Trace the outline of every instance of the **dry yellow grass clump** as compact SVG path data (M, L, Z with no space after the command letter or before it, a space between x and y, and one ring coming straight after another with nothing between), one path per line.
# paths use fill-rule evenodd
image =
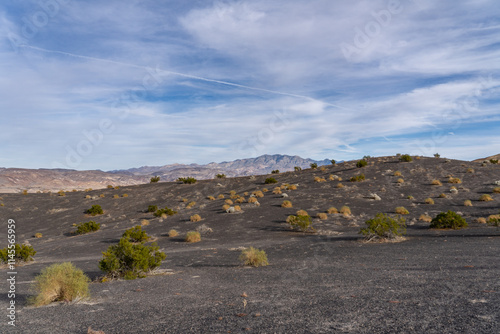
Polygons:
M442 193L437 197L442 198L447 198L446 194Z
M450 177L448 180L449 183L457 184L461 184L462 182L460 178L458 178Z
M287 188L287 190L296 190L297 188L297 186L295 185L288 185Z
M196 202L193 201L189 203L188 204L186 207L186 209L190 209L196 205Z
M317 218L321 219L319 220L324 220L328 219L328 217L326 213L318 213L317 216Z
M296 213L297 216L308 216L308 215L307 211L303 210L298 210Z
M432 179L431 185L434 185L441 186L442 184L439 180L435 179L433 181Z
M324 178L318 177L314 177L314 182L318 182L318 183L322 182L326 182L326 179Z
M183 202L187 202L190 200L186 198L182 198L181 201Z
M496 187L493 189L493 193L500 193L500 187Z
M275 187L272 193L275 194L280 194L282 193L281 188L282 187Z
M291 201L286 200L284 201L283 202L281 206L284 208L291 208L293 207Z
M400 214L405 215L409 214L409 212L406 208L402 207L396 207L395 212L396 214Z
M402 173L399 171L395 171L393 175L396 176L402 176Z
M432 217L428 216L430 215L423 214L421 216L420 214L419 221L422 221L430 223L432 221Z
M244 262L244 265L252 266L256 267L269 265L266 253L262 250L257 249L252 247L246 249L244 249L241 254L240 256L240 260Z
M225 202L225 204L232 205L234 204L232 200L230 199L226 199Z
M264 195L262 191L256 191L252 194L257 198L261 198L265 196Z
M222 194L219 194L217 198L219 199L223 199L226 197Z
M423 201L427 204L433 205L434 204L434 200L431 198L427 198Z
M104 198L106 196L104 194L100 194L99 196L100 198Z
M347 215L351 215L351 211L349 207L347 206L342 206L340 210L340 213L347 216Z
M263 192L267 192L270 191L266 188L263 188L262 191Z
M479 217L481 218L477 218L476 221L477 223L486 224L487 222L487 220L483 217Z
M186 233L185 241L189 243L193 243L200 242L201 240L201 236L199 232L195 231L190 231Z
M480 196L479 201L493 201L493 199L490 195L486 194L484 194Z
M190 218L191 223L192 222L196 222L201 221L202 218L201 217L199 214L194 214L196 215L192 215Z
M328 214L334 214L338 213L338 210L334 207L330 207L327 211Z
M344 185L341 183L339 183L335 186L338 188L344 188Z
M172 229L168 232L168 236L170 237L174 237L178 236L178 232L174 229Z
M470 206L468 207L473 206L471 200L465 200L464 202L464 206Z
M472 168L468 168L467 171L467 173L474 173L474 169Z
M222 206L222 210L227 211L230 207L230 205L225 204Z
M42 233L35 233L34 237L37 238L42 238Z
M241 212L242 210L240 206L236 205L235 207L234 205L234 208L236 212Z
M248 199L248 203L252 204L254 203L258 203L258 201L256 197L251 197Z
M397 183L401 184L405 182L404 179L400 178L397 180Z
M238 197L240 198L237 198L235 202L237 203L241 203L240 204L245 202L247 200L243 197Z
M229 193L231 197L232 196L236 195L236 191L235 190L231 190Z
M113 195L114 200L115 199L119 198L119 195L115 194L116 195ZM86 195L90 197L89 198L91 197L88 195Z
M127 195L126 193L121 196L125 198L128 197L128 193Z
M217 199L213 196L208 196L207 199L213 201Z
M142 226L146 226L150 224L149 220L145 219L143 219L142 221L141 219L141 224Z

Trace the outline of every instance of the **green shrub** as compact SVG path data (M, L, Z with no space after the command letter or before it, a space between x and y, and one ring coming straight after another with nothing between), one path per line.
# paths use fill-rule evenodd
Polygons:
M103 214L103 210L100 205L92 205L92 207L84 212L87 214L91 214L90 215L94 216L98 215Z
M317 163L311 163L310 166L311 169L317 169L318 165Z
M440 154L439 153L435 153L434 156L436 158L440 158Z
M97 231L100 229L101 225L100 223L96 223L95 221L88 221L90 222L81 223L76 226L77 228L76 232L74 233L79 235Z
M368 163L367 162L365 159L361 159L363 160L359 160L356 164L357 167L360 168L367 166Z
M148 210L146 211L151 212L156 212L158 209L157 205L149 205L148 208Z
M376 238L389 239L393 239L406 233L406 228L405 219L401 217L392 218L387 215L382 213L378 213L375 217L365 222L367 226L366 228L362 228L359 233L364 235L368 241Z
M178 181L180 181L184 183L185 184L193 184L197 182L198 181L194 178L192 177L188 177L186 178L178 178Z
M6 263L15 261L15 263L33 261L33 257L36 253L36 252L31 245L19 244L14 244L16 245L9 244L9 246L5 248L0 250L0 259L2 263Z
M491 159L489 160L491 164L498 164L498 159Z
M227 178L226 177L226 175L224 174L218 174L217 173L216 178L221 179Z
M364 174L361 174L354 176L350 178L350 181L353 182L360 182L364 180L365 180L365 176Z
M493 226L500 227L500 214L496 215L490 215L488 218L487 224L491 226Z
M267 256L264 250L261 250L251 247L248 248L243 250L240 256L240 260L244 262L244 265L257 267L261 266L265 266L269 265L268 261Z
M294 171L300 171L303 169L301 167L297 166L295 166L294 169Z
M452 211L445 212L440 213L431 221L430 228L451 229L459 229L467 227L468 225L463 217L456 213Z
M157 210L154 214L155 217L161 217L163 213L167 215L170 216L177 214L177 211L172 210L167 207L164 208L166 209L161 209Z
M148 241L150 237L148 236L146 232L142 230L142 226L138 225L136 226L126 230L122 236L122 238L126 238L130 241L134 243L140 242L144 242Z
M117 245L110 246L106 252L103 252L103 258L99 263L99 269L105 272L108 277L112 278L123 277L126 279L134 279L138 277L144 277L147 272L161 266L161 261L166 258L165 253L159 251L159 247L154 243L148 247L142 243L136 244L131 243L126 237L122 237Z
M332 165L335 165L336 164L336 160L332 159L330 161Z
M399 160L402 162L412 162L413 159L412 158L409 154L402 154L404 155L400 156Z
M278 170L274 170L270 173L274 174L278 174L281 172Z
M66 262L64 263L56 263L42 270L41 274L35 278L34 290L37 292L37 295L29 299L29 302L35 306L39 306L46 305L52 302L59 301L71 301L77 298L84 298L89 296L89 291L88 284L91 280L86 276L83 271L77 268L70 262Z
M156 183L160 181L160 176L153 176L155 177L151 177L150 182L151 183Z
M304 232L308 231L310 228L312 231L316 231L315 230L312 226L312 220L310 216L308 215L299 215L295 216L291 215L287 218L287 222L293 229L298 230Z
M273 184L278 182L275 178L271 177L267 178L266 177L265 184Z

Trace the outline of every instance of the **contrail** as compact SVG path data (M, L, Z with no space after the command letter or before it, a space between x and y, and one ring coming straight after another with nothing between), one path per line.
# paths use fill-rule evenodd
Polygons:
M311 101L317 101L330 106L342 109L349 110L351 109L325 102L306 96L271 90L255 87L238 84L230 82L206 78L183 73L160 69L157 70L160 72L167 73L169 74L202 81L215 83L246 89L280 95L293 97L310 100ZM23 47L48 53L53 53L60 54L72 57L80 58L84 59L111 63L119 65L137 68L147 70L149 70L149 68L145 66L138 65L122 62L112 60L81 55L65 52L64 51L50 50L24 44L18 46Z

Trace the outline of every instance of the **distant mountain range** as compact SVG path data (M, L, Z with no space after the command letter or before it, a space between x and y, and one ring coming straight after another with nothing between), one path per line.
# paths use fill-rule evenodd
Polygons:
M80 171L61 169L38 169L0 168L0 193L14 193L26 190L30 192L45 191L73 190L96 189L104 188L108 185L121 186L148 183L152 176L160 176L160 181L174 181L181 177L191 176L197 179L212 179L218 174L224 174L228 177L267 174L274 170L287 171L294 170L294 167L309 168L311 163L316 163L320 166L330 164L328 159L318 161L310 159L304 159L298 156L278 155L264 155L256 158L240 159L234 161L217 163L213 162L205 165L191 164L174 164L162 166L146 166L124 170L117 170L108 172L98 171Z

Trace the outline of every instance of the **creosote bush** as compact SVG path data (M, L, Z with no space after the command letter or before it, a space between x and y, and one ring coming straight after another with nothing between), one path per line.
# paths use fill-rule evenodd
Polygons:
M480 196L479 201L493 201L493 198L488 194L484 194Z
M138 225L136 226L126 230L122 236L122 238L126 238L128 240L133 243L142 243L148 241L150 238L145 231L142 230L142 226Z
M221 179L227 178L226 177L226 175L224 174L218 174L217 173L216 178Z
M94 216L98 215L103 214L103 210L100 205L91 205L93 206L84 213L89 214L92 216Z
M431 221L430 228L445 229L459 229L467 227L468 225L463 217L456 213L452 211L449 211L440 213Z
M274 174L278 174L281 172L278 170L274 170L270 173Z
M148 208L147 212L156 212L158 209L157 205L149 205Z
M336 160L332 159L330 161L332 165L335 165L336 164Z
M36 253L36 252L31 245L19 244L9 244L9 246L0 250L0 260L4 263L15 261L15 263L24 262L28 262L33 261L33 257Z
M293 207L291 201L286 200L280 205L284 208L291 208Z
M278 182L275 178L271 177L265 179L265 184L273 184Z
M359 233L364 235L367 240L372 240L377 238L382 239L393 239L406 233L406 228L405 219L401 217L392 218L387 215L382 213L378 213L374 218L366 221L367 228L362 228Z
M81 223L76 226L77 227L77 231L76 229L75 234L79 235L97 231L100 229L101 225L100 223L96 223L95 221L88 221L90 222Z
M295 166L294 169L294 171L300 171L303 169L301 167Z
M364 180L365 180L365 176L364 174L360 174L355 176L354 176L350 178L350 182L360 182Z
M163 215L171 216L177 214L177 211L175 211L167 207L163 208L165 209L160 209L155 212L154 215L156 217L161 217Z
M244 265L256 267L269 265L268 261L267 256L264 250L260 250L256 248L252 247L243 250L240 256L240 260L243 261Z
M317 163L311 163L310 166L311 169L317 169L318 165Z
M185 241L189 243L193 243L200 242L201 240L201 236L199 232L195 231L190 231L186 233Z
M152 178L151 176L150 183L158 183L160 180L160 176L153 176Z
M56 263L42 270L41 274L35 278L34 288L37 293L37 295L29 299L29 303L35 306L40 306L49 304L56 301L72 301L78 298L85 298L89 296L88 284L90 280L83 272L83 271L77 268L70 262L63 263Z
M190 218L191 223L192 222L196 222L201 221L201 216L198 214L196 214L192 216Z
M408 154L402 154L404 155L400 156L399 160L402 162L411 162L413 161L412 157Z
M108 248L106 252L103 252L103 258L99 263L99 269L105 272L108 278L115 278L122 277L126 279L134 279L140 277L145 277L146 273L160 266L162 261L166 258L165 253L159 251L159 247L154 243L149 246L145 246L143 242L135 244L130 241L127 237L122 237L117 245L113 245Z
M396 207L395 212L395 213L403 215L405 215L409 214L409 212L406 208L402 207Z
M193 184L197 182L197 180L195 178L191 177L187 177L183 178L182 177L178 178L178 181L183 182L185 184Z
M296 215L298 216L289 215L286 221L294 230L299 230L303 232L307 232L310 228L312 231L316 231L315 230L312 225L312 220L310 216L308 215Z
M364 159L358 161L357 160L356 167L361 168L367 166L368 162Z

